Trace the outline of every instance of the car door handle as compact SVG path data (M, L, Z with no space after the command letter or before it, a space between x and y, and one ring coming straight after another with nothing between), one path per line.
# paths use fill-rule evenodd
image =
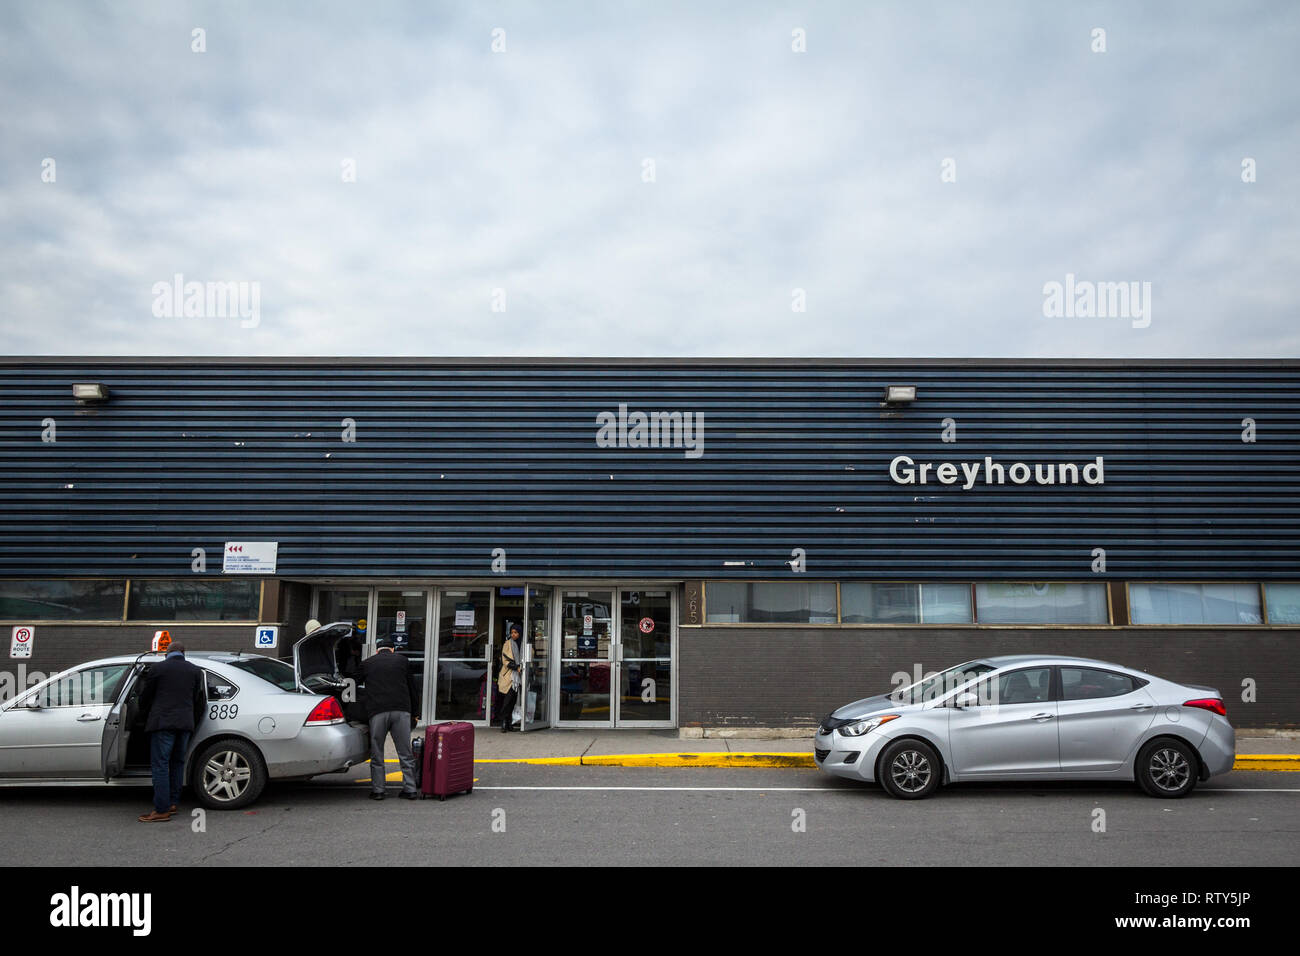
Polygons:
M1130 707L1131 710L1139 711L1143 711L1153 709L1154 705L1150 704L1135 704Z
M90 713L81 715L76 719L80 722L90 722L97 721L101 719L100 715Z
M1040 713L1032 716L1031 719L1040 722L1051 719L1055 716L1050 713Z

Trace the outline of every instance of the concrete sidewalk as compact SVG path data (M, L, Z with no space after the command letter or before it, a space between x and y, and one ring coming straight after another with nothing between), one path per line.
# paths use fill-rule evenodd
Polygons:
M496 728L475 728L475 760L514 760L599 758L621 755L724 754L797 754L811 756L813 745L812 737L773 739L769 738L713 737L681 739L677 730L652 731L545 729L525 733L513 732L504 735ZM1300 755L1300 735L1245 736L1244 732L1237 737L1238 755L1268 754ZM390 740L387 757L395 757Z
M498 728L478 727L475 734L475 759L481 760L592 758L619 755L697 753L723 754L732 753L794 753L812 755L813 738L769 739L723 738L681 739L677 730L646 731L545 729L525 733L513 732L502 734ZM395 756L389 740L386 757Z

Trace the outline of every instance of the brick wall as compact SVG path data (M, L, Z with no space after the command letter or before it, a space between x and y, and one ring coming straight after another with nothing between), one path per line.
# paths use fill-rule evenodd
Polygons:
M1231 721L1239 728L1297 727L1300 721L1300 629L1165 629L1133 627L1118 629L1055 628L870 628L682 627L679 632L679 722L681 726L811 726L824 714L857 698L890 691L893 672L938 671L979 657L1017 653L1053 653L1094 658L1136 668L1170 680L1214 686L1224 695ZM1242 703L1242 681L1253 677L1258 691L1256 703Z

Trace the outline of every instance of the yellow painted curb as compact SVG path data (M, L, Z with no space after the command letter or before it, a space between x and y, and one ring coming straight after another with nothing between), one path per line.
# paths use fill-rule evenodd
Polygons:
M1239 771L1286 771L1295 772L1300 771L1300 755L1284 754L1252 754L1244 755L1238 754L1235 760L1233 769Z
M725 768L730 767L791 768L814 769L816 765L812 753L764 753L719 751L705 752L657 753L527 758L477 758L474 764L519 764L563 766L683 767ZM385 763L397 763L396 758L387 758Z
M790 768L816 768L812 753L776 753L722 752L698 752L583 756L582 766L667 767L695 767L718 768L741 767Z
M478 758L474 764L519 764L565 766L605 766L674 768L687 767L721 768L736 767L815 769L816 765L812 753L790 752L758 753L757 752L703 752L655 753L558 757L520 758ZM1300 772L1300 754L1250 754L1236 756L1233 769L1239 771ZM387 758L385 763L397 763L396 758Z
M729 767L812 768L816 766L812 755L803 753L764 753L708 752L704 753L657 753L538 758L505 758L477 759L475 763L558 765L581 766L659 767L663 768L684 767L724 768Z
M474 759L474 764L497 763L524 764L539 764L580 766L582 758L574 756L569 757L525 758L478 758ZM385 758L385 764L396 764L401 761L397 758Z

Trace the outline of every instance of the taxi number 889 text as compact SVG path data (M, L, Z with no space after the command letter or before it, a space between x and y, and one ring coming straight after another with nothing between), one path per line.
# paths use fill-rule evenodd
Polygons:
M220 719L232 719L237 717L238 713L238 705L234 704L214 704L210 706L209 719L215 720Z

